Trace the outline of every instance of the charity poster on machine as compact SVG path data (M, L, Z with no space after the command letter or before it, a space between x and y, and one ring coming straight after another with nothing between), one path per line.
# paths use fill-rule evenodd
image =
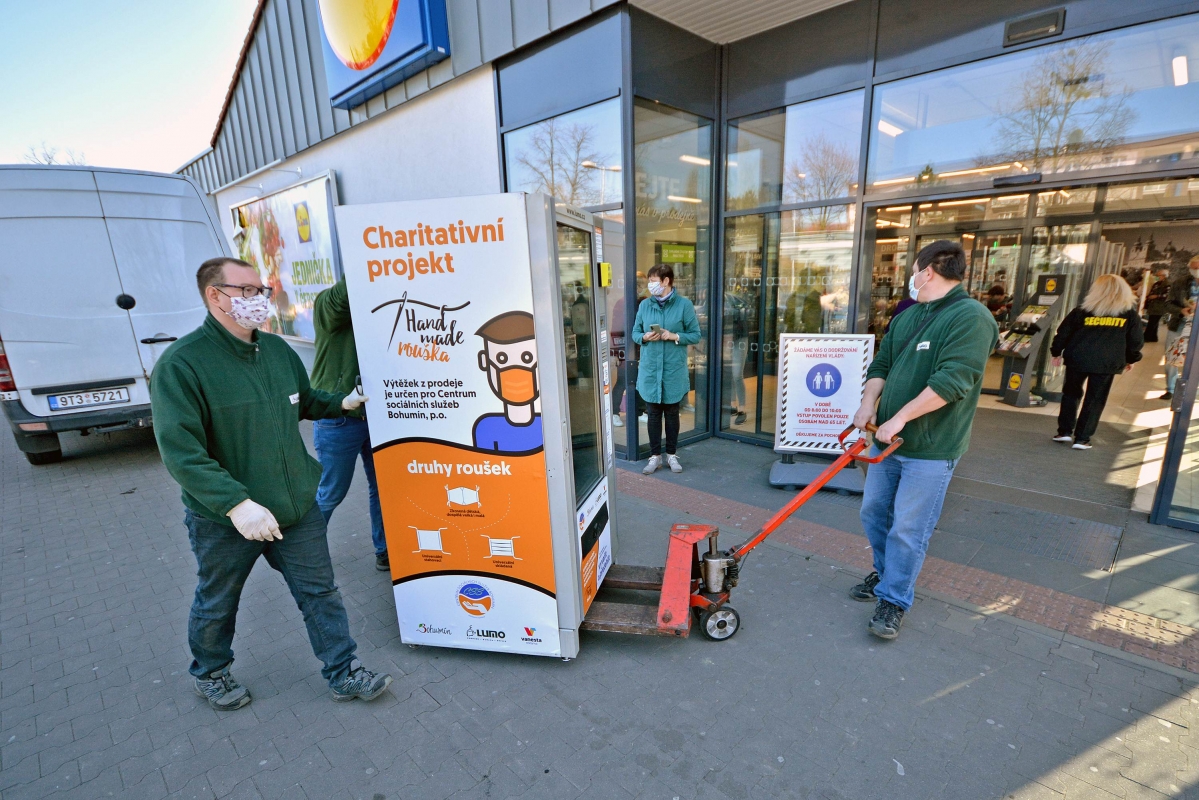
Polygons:
M317 294L335 284L339 274L337 264L338 252L332 213L336 200L334 175L330 172L310 180L233 207L234 223L240 234L236 238L238 257L256 267L264 283L271 288L270 315L262 330L309 341L314 340L313 305Z
M867 370L873 358L875 336L843 334L782 334L780 338L780 354L775 451L782 453L810 452L815 453L840 451L838 437L852 422L853 416L861 404ZM846 444L852 443L861 434L856 431L846 438Z
M525 199L520 193L339 207L336 213L362 379L388 549L401 638L405 643L548 655L560 655L552 544Z

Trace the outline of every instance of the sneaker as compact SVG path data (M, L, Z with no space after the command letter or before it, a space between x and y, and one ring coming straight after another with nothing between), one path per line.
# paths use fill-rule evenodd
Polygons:
M252 701L252 697L247 689L239 684L231 675L228 666L222 669L212 673L206 678L195 678L194 687L196 694L206 699L211 707L218 710L232 710L244 707Z
M1087 441L1077 441L1072 445L1072 449L1077 450L1087 450L1092 449L1092 445Z
M1058 434L1052 438L1052 441L1057 442L1063 443L1072 441L1073 436L1069 434Z
M650 475L660 468L662 461L661 456L657 455L652 455L645 466L642 471L644 475Z
M745 424L747 420L747 416L746 412L740 411L735 414L733 420L733 424L740 425Z
M1171 400L1173 397L1173 392L1167 391L1160 396L1159 399L1164 400Z
M337 685L332 688L332 700L339 702L345 702L357 699L368 701L375 699L385 691L394 679L388 674L381 674L372 672L363 667L360 661L356 659L351 664L349 674Z
M642 423L648 423L648 416L646 413L642 413L642 414L638 416L638 421Z
M613 427L623 427L624 423L622 419L617 415L613 415L612 420Z
M870 601L875 600L875 587L880 583L881 579L877 571L873 571L866 576L863 582L852 587L849 592L851 598L858 601Z
M683 469L677 455L673 454L667 454L666 460L672 473L676 474L681 473Z
M873 616L868 626L868 631L879 638L890 640L898 637L905 611L898 606L883 599L879 599Z
M389 571L390 569L388 553L384 552L384 553L376 555L376 569L379 571Z

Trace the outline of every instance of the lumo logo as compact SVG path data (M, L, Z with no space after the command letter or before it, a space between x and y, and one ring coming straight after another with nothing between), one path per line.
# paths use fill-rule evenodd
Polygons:
M467 638L478 639L484 638L501 640L506 638L504 631L481 629L476 629L472 626L468 626L467 633Z

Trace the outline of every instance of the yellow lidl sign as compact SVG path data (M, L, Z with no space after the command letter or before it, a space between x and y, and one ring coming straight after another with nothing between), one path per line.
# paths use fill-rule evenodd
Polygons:
M1008 385L1008 389L1013 390L1017 390L1020 388L1022 381L1022 376L1018 373L1012 373L1009 378Z
M331 105L345 109L356 107L449 56L449 37L445 0L317 0L320 20L325 69Z

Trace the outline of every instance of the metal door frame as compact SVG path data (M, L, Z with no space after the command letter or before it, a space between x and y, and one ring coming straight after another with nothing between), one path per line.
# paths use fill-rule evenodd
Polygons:
M1193 325L1189 341L1186 361L1180 375L1172 406L1174 413L1169 432L1158 485L1149 519L1150 523L1195 531L1199 531L1199 523L1170 517L1171 500L1176 487L1181 458L1185 450L1199 383L1199 362L1195 359L1196 348L1199 341L1199 325Z

